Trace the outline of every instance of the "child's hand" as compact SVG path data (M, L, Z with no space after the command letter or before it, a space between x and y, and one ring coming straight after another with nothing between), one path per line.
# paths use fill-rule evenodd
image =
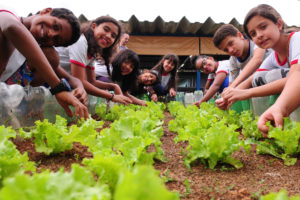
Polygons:
M226 110L230 108L228 107L230 107L228 103L225 99L221 98L220 98L215 101L215 105L220 109L222 110Z
M176 90L175 92L174 88L171 88L169 92L169 93L171 97L175 97L176 95Z
M60 92L55 95L58 102L64 109L68 116L72 117L74 113L72 111L69 107L70 105L74 107L75 109L75 116L78 116L85 119L89 118L88 110L86 106L81 103L72 93L68 92Z
M158 100L158 98L156 94L152 94L151 96L151 100L155 102L159 101Z
M82 103L85 105L87 105L88 101L88 96L85 90L83 89L85 88L80 88L81 87L74 89L73 91L72 89L72 94Z
M200 106L202 102L200 101L196 101L198 102L194 102L193 105L196 105L197 107L201 107Z
M259 118L257 125L258 125L258 129L262 132L265 137L267 137L269 127L266 126L266 122L270 121L274 123L276 127L283 127L283 117L287 116L288 115L284 113L280 107L281 106L277 106L276 103L273 105L262 114Z
M114 95L112 101L115 102L121 103L126 105L130 105L128 104L132 103L132 100L129 98L123 95Z
M119 95L123 95L122 91L119 85L117 84L113 84L114 92L114 94Z

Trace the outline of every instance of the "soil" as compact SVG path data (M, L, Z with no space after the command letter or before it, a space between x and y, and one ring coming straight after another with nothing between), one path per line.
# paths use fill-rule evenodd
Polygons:
M283 161L268 155L257 155L254 145L249 155L242 149L234 154L244 165L241 169L237 170L229 166L219 165L213 170L209 169L201 163L195 163L189 172L183 163L183 156L180 150L188 145L185 143L174 144L173 140L177 134L169 131L167 124L172 118L168 112L165 112L165 120L163 125L164 131L164 135L161 139L163 148L167 162L162 162L156 161L154 167L163 175L167 178L166 187L172 191L178 191L181 195L181 200L216 199L241 199L245 200L250 199L258 199L259 196L271 192L277 192L285 187L289 195L300 194L300 186L299 182L300 176L300 156L297 162L294 166L284 166ZM77 163L81 164L82 158L89 158L93 157L92 153L88 152L87 147L83 146L79 143L75 143L72 150L53 156L47 156L41 153L37 153L32 140L26 140L14 139L13 141L21 153L27 152L31 161L35 161L38 167L38 171L49 169L56 172L60 167L64 167L66 171L69 171L72 163ZM109 127L110 123L105 121L104 127Z

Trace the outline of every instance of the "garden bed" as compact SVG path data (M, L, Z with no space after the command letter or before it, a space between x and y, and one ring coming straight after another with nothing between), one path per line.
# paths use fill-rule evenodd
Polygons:
M177 191L182 194L181 199L247 199L256 198L262 194L266 194L272 191L277 192L281 189L285 188L289 195L300 194L299 180L300 178L300 161L298 160L296 164L292 166L285 166L282 160L266 155L256 155L255 148L253 145L249 155L242 149L233 155L243 163L242 169L236 169L227 165L218 165L213 171L199 162L192 165L191 171L188 171L183 162L182 148L188 144L182 143L175 144L173 140L177 134L168 130L168 123L172 118L168 112L164 112L165 116L163 127L165 133L161 139L163 148L167 162L156 161L154 165L155 169L159 170L161 175L165 176L167 188L172 191ZM53 156L47 156L44 154L36 152L32 140L21 140L15 139L14 142L21 153L28 152L29 159L38 163L38 172L48 168L52 171L57 171L60 167L64 167L68 172L72 163L81 163L83 158L90 158L94 156L85 147L76 142L72 150ZM109 127L109 123L105 123L104 127Z

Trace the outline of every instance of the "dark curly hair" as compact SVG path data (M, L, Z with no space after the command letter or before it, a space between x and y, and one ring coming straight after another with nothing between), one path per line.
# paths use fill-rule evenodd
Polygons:
M50 15L53 16L67 20L67 21L70 25L72 30L72 36L70 40L70 41L58 46L65 46L65 47L73 44L79 39L80 35L80 24L78 18L76 18L72 11L69 10L64 8L55 8L51 11Z

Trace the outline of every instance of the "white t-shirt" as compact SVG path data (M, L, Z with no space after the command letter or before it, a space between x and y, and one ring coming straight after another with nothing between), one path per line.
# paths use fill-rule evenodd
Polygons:
M104 61L102 59L98 59L96 60L95 61L95 71L96 77L100 76L109 78L109 77L108 73L107 68ZM110 70L110 74L112 74L112 72L113 68L111 64L110 64L109 68Z
M70 60L69 51L68 47L55 47L55 49L57 52L59 56L60 61L60 65L64 70L70 74L71 74L71 65Z
M162 88L166 88L171 76L171 73L167 73L169 74L162 74L161 79L161 85L164 87Z
M257 71L269 71L275 69L285 68L289 68L289 66L287 60L288 59L286 59L280 63L278 59L277 52L273 51L272 51L270 55L263 61L261 65Z
M252 58L255 50L257 47L252 40L249 40L249 48L247 57L245 60L241 60L234 56L231 56L229 60L230 60L230 74L229 81L232 82L236 79L240 72L247 64ZM273 50L269 49L267 49L264 56L264 60Z
M300 64L300 32L294 32L290 34L289 51L288 57L288 61L290 65L290 66L294 64Z
M218 73L225 73L227 75L229 74L230 64L230 60L224 60L222 61L218 61L218 65L217 69L214 73L210 73L208 76L207 80L213 80Z
M95 59L89 55L88 54L88 44L85 36L82 34L76 43L68 47L69 51L70 63L76 64L84 68L88 68L94 70L94 61Z

